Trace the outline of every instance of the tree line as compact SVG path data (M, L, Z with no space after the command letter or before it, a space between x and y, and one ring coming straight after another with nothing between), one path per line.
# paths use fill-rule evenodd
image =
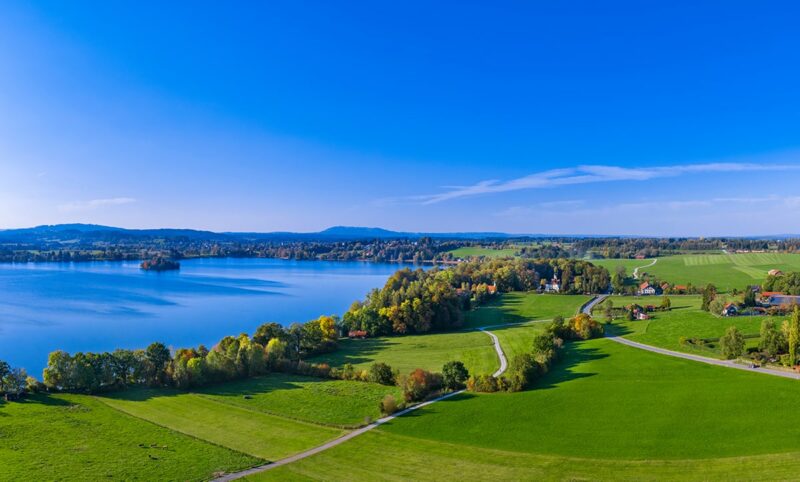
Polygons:
M561 293L604 293L611 282L607 269L582 260L566 259L544 259L534 260L512 259L494 259L489 260L464 262L445 270L437 269L427 270L406 268L398 271L390 277L382 288L370 291L365 300L355 302L343 317L343 326L347 332L362 332L369 336L397 335L454 329L461 326L464 312L491 299L493 293L537 290L556 275L561 281Z
M470 377L467 381L466 385L469 390L480 392L492 392L505 391L512 392L521 391L529 387L534 381L548 372L561 355L565 340L584 340L601 336L603 332L602 326L588 314L581 313L565 321L562 316L557 316L547 325L544 333L539 334L534 338L530 352L515 356L509 364L507 372L499 377L485 374Z
M507 260L469 261L447 269L415 270L404 268L393 274L381 289L373 290L364 302L356 302L343 317L323 316L305 323L296 323L286 328L276 323L262 324L252 335L226 336L210 349L204 346L171 350L160 342L151 343L146 349L132 350L118 349L111 352L71 354L61 350L50 353L43 375L44 386L48 389L92 393L114 390L133 385L171 386L183 389L258 375L274 370L323 377L366 380L368 376L349 367L332 368L324 364L307 363L306 358L336 350L339 337L361 329L369 336L420 333L452 329L461 325L465 310L485 302L501 292L534 290L541 281L557 272L563 273L564 284L572 289L600 289L608 279L607 271L580 260ZM420 392L419 386L439 387L438 376L417 373L411 377L412 392ZM582 322L571 328L575 333L586 329ZM33 389L42 388L34 383L29 385Z

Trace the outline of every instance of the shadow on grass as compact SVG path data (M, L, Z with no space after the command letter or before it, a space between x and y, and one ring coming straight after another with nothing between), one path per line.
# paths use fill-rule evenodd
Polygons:
M513 297L501 296L467 314L462 329L473 329L491 325L497 325L509 323L519 323L529 321L530 318L522 316L514 312L522 304L523 298L519 297Z
M575 368L585 363L600 359L607 358L609 355L596 348L586 347L583 342L572 342L566 344L560 359L551 367L550 371L546 374L533 385L530 390L552 389L565 382L594 376L598 373L577 372Z
M348 363L355 365L374 361L374 356L384 350L399 343L391 340L386 337L379 338L353 339L341 340L337 351L312 358L307 361L317 363L327 363L334 367L340 367Z
M119 391L97 395L98 397L138 402L144 402L154 398L171 397L195 393L197 394L226 397L234 397L255 396L273 391L300 389L304 388L299 382L324 382L332 380L318 378L274 373L263 376L225 382L194 388L190 391L184 391L172 388L159 388L133 387ZM286 379L291 378L295 380Z
M626 336L635 332L626 324L613 323L604 325L604 331L606 336ZM635 323L633 322L625 322L628 323Z

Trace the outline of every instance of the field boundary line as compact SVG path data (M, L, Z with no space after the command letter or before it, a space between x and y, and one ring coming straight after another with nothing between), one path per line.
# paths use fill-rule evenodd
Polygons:
M94 399L105 406L124 415L153 425L179 435L191 438L200 442L221 448L263 461L269 461L262 457L251 454L202 438L198 436L181 431L158 423L153 421L131 413L120 408L110 405L102 400L103 397L99 397L96 395L89 395Z
M250 468L243 471L227 474L211 480L215 482L228 482L283 466L301 460L339 445L351 439L378 427L387 422L432 404L455 396L464 393L465 389L448 393L405 409L394 414L389 415L361 428L354 430L324 444L274 462ZM476 328L487 335L491 338L496 352L500 360L500 368L493 374L494 378L503 374L507 368L507 361L497 336L488 330L492 326Z

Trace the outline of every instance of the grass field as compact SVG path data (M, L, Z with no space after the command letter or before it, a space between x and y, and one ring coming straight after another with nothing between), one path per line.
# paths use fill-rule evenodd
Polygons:
M323 443L345 433L341 430L287 419L213 400L204 396L163 389L134 389L98 399L110 406L138 418L143 419L178 432L266 460L276 460Z
M616 320L614 326L618 333L634 341L674 350L714 357L722 357L717 347L711 348L697 347L690 345L681 345L679 341L680 337L707 339L721 337L730 326L736 326L744 335L759 335L761 321L768 317L758 316L720 317L701 310L701 296L695 295L678 296L672 295L670 299L672 303L672 310L668 312L655 312L651 320L631 321ZM623 306L633 302L643 305L648 303L658 305L662 297L628 297L614 296L610 298L616 306ZM748 346L757 345L758 338L747 338ZM783 318L776 317L775 320L779 326ZM602 319L602 315L595 311L595 315Z
M371 383L337 380L326 380L315 378L274 373L267 376L232 382L198 389L197 393L215 400L244 408L321 424L340 426L359 426L365 423L365 418L376 419L381 416L378 406L381 399L387 394L391 394L400 399L402 393L398 388Z
M516 248L503 248L501 249L487 248L476 246L469 247L463 247L448 251L454 258L458 258L467 259L473 257L502 258L500 257L514 257L518 249Z
M760 284L766 277L769 269L779 269L785 271L800 271L800 254L780 253L746 253L742 254L692 254L660 257L655 265L642 270L663 280L675 284L692 284L696 286L704 286L711 282L724 292L735 288L742 290L748 285ZM608 259L606 260L594 260L590 262L606 267L613 274L617 265L625 266L629 275L633 272L634 267L648 264L651 260L622 260Z
M0 402L0 480L98 480L102 479L131 480L206 480L216 472L238 470L260 463L259 459L186 436L124 414L89 396L73 395L35 395L21 402L9 403Z
M329 451L258 477L277 480L332 479L364 480L376 477L386 479L440 479L456 470L477 479L559 479L563 478L640 479L676 478L711 479L754 479L794 477L793 472L800 469L800 414L793 409L800 392L800 386L795 381L706 365L642 351L603 339L569 344L564 358L534 389L521 393L505 394L463 395L425 408L384 425L376 431Z
M425 440L377 431L372 431L337 447L314 456L246 479L250 481L303 481L326 480L371 481L375 480L398 481L414 480L437 481L450 479L455 474L464 474L463 479L479 481L516 480L627 480L631 481L654 480L718 481L739 480L793 480L800 469L800 453L788 453L769 455L712 459L652 460L645 461L590 459L544 455L498 450Z
M407 336L341 340L339 348L336 352L320 356L311 361L324 362L339 367L349 362L358 368L367 369L374 362L384 362L403 373L407 373L417 368L440 371L445 362L455 360L462 361L472 373L492 373L500 366L489 336L478 331L461 331L455 332Z
M516 323L534 320L550 319L557 315L567 318L575 315L581 306L592 298L590 296L580 295L555 295L513 292L504 294L497 299L482 307L467 313L465 319L465 327L479 327L509 323Z
M487 305L467 313L465 319L465 331L397 337L381 337L362 340L352 339L342 340L336 352L318 357L312 361L330 363L333 367L351 363L358 368L367 368L374 362L384 362L404 373L417 368L439 371L445 362L455 360L464 362L470 373L492 373L500 366L490 339L486 334L468 329L491 325L550 319L556 315L567 317L574 315L582 304L589 300L590 296L576 295L541 295L533 293L508 293ZM509 345L521 346L529 343L533 336L533 331L522 340L515 340L516 336L506 337ZM501 330L494 330L499 336L505 336ZM524 334L530 331L521 329L519 333Z

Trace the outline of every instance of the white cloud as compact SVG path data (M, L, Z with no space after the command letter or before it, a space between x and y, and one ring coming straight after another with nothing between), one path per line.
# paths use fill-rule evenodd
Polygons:
M86 201L75 201L59 205L58 209L63 212L86 211L98 209L103 207L123 205L136 202L136 199L127 197L116 197L118 198L97 199Z
M532 174L527 176L506 181L492 180L485 180L469 186L453 186L441 193L411 197L409 200L424 204L432 204L465 197L522 190L537 189L569 185L617 181L642 181L667 177L673 177L685 174L754 171L779 171L800 170L800 165L741 163L707 163L703 164L636 168L596 165L584 165L573 168L555 169Z

